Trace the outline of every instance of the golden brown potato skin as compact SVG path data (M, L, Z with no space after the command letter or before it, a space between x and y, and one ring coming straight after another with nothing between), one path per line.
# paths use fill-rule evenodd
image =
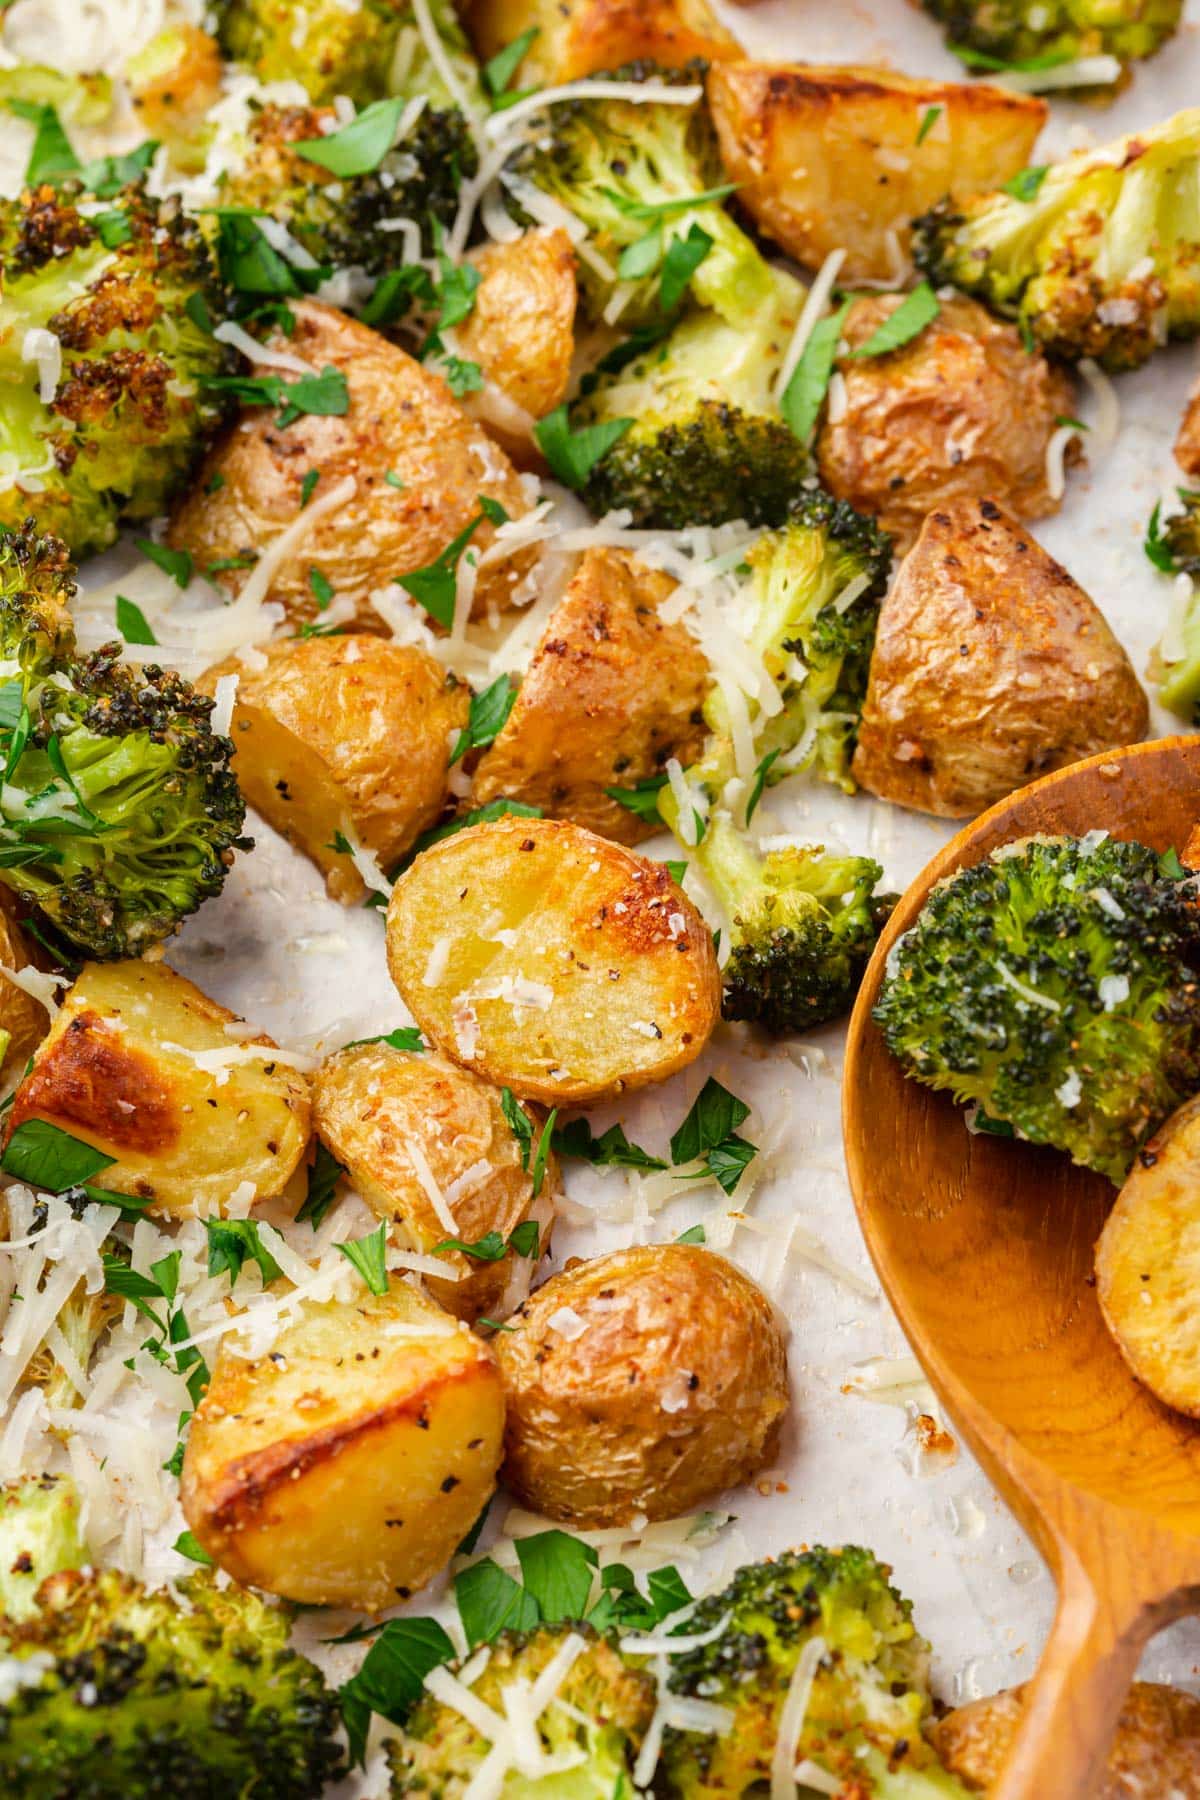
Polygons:
M50 1029L49 1013L41 1003L12 981L0 976L0 1031L8 1033L9 1041L0 1058L0 1077L22 1067ZM16 973L39 964L16 919L15 901L7 889L0 889L0 964Z
M1200 1699L1166 1685L1135 1682L1122 1708L1106 1771L1090 1800L1200 1800ZM931 1727L934 1745L948 1769L974 1790L987 1791L999 1777L1022 1716L1025 1690L1022 1686L960 1707Z
M571 373L577 293L575 254L564 229L529 231L513 242L484 245L468 257L482 275L471 314L455 331L460 355L479 364L484 374L532 423L551 411L566 397ZM482 420L513 454L527 461L531 445L530 431L503 430L490 416L482 395L465 396L466 408Z
M1200 1096L1179 1108L1142 1148L1102 1230L1096 1246L1097 1292L1104 1318L1133 1373L1166 1405L1200 1418L1200 1321L1196 1308L1197 1275L1196 1244L1200 1236Z
M267 1035L233 1039L224 1029L237 1018L166 964L137 961L85 965L68 993L30 1072L17 1089L8 1124L9 1133L29 1118L45 1119L117 1159L102 1175L105 1188L152 1199L151 1212L181 1217L218 1215L240 1182L253 1181L259 1201L282 1193L302 1161L310 1136L310 1098L306 1076L269 1058L232 1064L223 1080L198 1065L186 1052L227 1051L239 1044L274 1045Z
M351 402L345 417L303 415L281 431L274 408L249 408L216 444L170 523L168 542L189 552L200 570L221 559L259 552L300 516L303 480L312 468L321 472L311 505L349 476L358 483L354 498L318 520L276 576L269 593L295 621L311 619L317 609L309 572L316 567L332 585L339 599L354 603L354 625L372 631L382 627L368 596L401 575L430 564L479 513L479 494L498 500L513 519L530 510L518 476L502 450L465 414L440 376L370 329L317 302L293 303L296 325L293 336L271 340L318 369L333 365L345 375ZM513 586L532 568L537 554L528 548L479 572L474 612L510 605ZM480 554L492 543L495 528L485 519L471 541ZM235 593L247 577L245 568L225 571L219 579ZM389 472L404 484L400 490L385 480ZM217 474L224 484L208 491Z
M875 68L810 66L745 60L719 63L708 72L708 97L728 178L738 183L738 200L765 233L801 262L815 268L835 249L847 250L841 280L895 280L908 253L911 221L948 195L957 199L999 187L1032 161L1032 147L1049 111L1044 101L983 84L955 84L914 78ZM919 146L916 141L930 108L941 109Z
M629 1248L569 1268L546 1283L519 1309L495 1346L508 1401L504 1482L528 1507L583 1529L627 1523L639 1511L655 1521L687 1512L712 1491L746 1481L772 1459L788 1403L786 1349L780 1324L767 1298L734 1264L698 1246L670 1244Z
M876 516L901 553L912 545L929 510L965 496L993 499L1026 519L1044 517L1060 508L1046 487L1045 450L1059 418L1071 414L1074 391L1070 377L1040 356L1027 354L1015 327L997 321L972 299L943 300L938 317L917 338L891 354L866 359L842 358L838 366L845 384L846 408L836 423L826 415L816 442L821 478L831 493ZM859 346L902 302L902 295L883 295L858 301L847 317L843 334L851 348Z
M617 548L594 548L587 551L534 654L508 721L475 770L472 805L503 796L538 805L548 816L567 818L615 841L633 845L656 830L606 794L608 787L631 787L659 773L672 755L685 766L699 757L706 737L700 709L711 681L710 667L695 638L682 624L661 622L657 609L676 583Z
M162 32L157 40L163 54L154 55L155 44L134 60L134 69L129 75L131 96L145 132L170 144L175 138L192 134L221 95L222 59L217 41L193 23L181 22Z
M297 1601L378 1610L408 1596L442 1569L493 1493L502 1447L504 1400L494 1360L486 1345L414 1289L394 1277L387 1296L360 1293L352 1302L311 1303L279 1332L269 1355L252 1362L222 1349L208 1391L189 1428L180 1488L185 1517L201 1544L235 1579Z
M642 59L677 68L698 57L710 61L739 54L736 41L719 23L704 0L468 0L463 14L477 54L486 61L534 24L540 31L518 68L518 87L566 82Z
M881 611L852 773L863 788L894 803L949 817L973 815L1044 773L1092 754L1139 740L1149 727L1148 703L1121 645L1090 598L1017 521L990 502L964 499L931 512Z
M1194 479L1200 479L1200 383L1191 394L1175 443L1174 451L1177 462L1187 475Z
M539 1198L534 1201L532 1177L522 1166L520 1144L504 1116L497 1088L431 1052L411 1055L380 1042L344 1049L325 1063L314 1079L314 1122L317 1131L379 1218L401 1223L416 1250L430 1252L450 1235L472 1244L495 1230L507 1241L519 1224L536 1217L541 1251L547 1249L554 1212L553 1197L561 1184L556 1157L549 1155ZM473 1322L482 1315L495 1317L518 1261L511 1250L499 1261L482 1262L459 1252L443 1252L448 1278L425 1281L434 1298L456 1317ZM475 1181L449 1203L458 1229L451 1235L435 1212L406 1146L415 1143L443 1194L468 1171L478 1169ZM544 1126L540 1114L529 1114L535 1144Z
M721 984L710 931L663 867L568 822L510 816L464 830L423 852L395 885L387 919L387 956L392 979L428 1039L451 1059L525 1098L556 1104L584 1104L665 1078L696 1059L720 1015Z
M385 871L392 867L421 833L436 821L445 803L451 739L467 725L470 691L425 650L358 633L274 641L262 649L266 667L247 667L234 657L208 671L198 685L211 694L221 675L237 674L238 684L230 734L235 746L234 770L247 801L323 871L329 895L347 904L360 903L367 888L351 857L334 849L335 834L350 827L355 841L375 853Z

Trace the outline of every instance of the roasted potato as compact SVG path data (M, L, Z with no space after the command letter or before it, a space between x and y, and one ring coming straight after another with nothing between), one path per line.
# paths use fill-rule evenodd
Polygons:
M242 1182L253 1182L258 1201L284 1192L309 1143L311 1106L307 1077L270 1054L276 1048L268 1036L232 1037L225 1028L238 1020L163 962L85 963L15 1096L8 1122L8 1135L31 1118L46 1120L117 1159L101 1176L104 1188L152 1199L151 1212L178 1217L217 1215Z
M50 1029L49 1011L39 1000L5 975L0 973L0 1036L8 1040L0 1045L0 1077L22 1067ZM0 966L13 974L37 967L37 960L17 921L13 896L6 890L0 890Z
M1200 1418L1200 1313L1195 1302L1200 1275L1200 1100L1198 1096L1177 1110L1140 1151L1098 1239L1096 1249L1097 1292L1104 1318L1133 1373L1164 1403L1191 1416Z
M663 867L568 822L508 816L460 832L427 849L395 884L387 920L387 957L393 980L426 1035L445 1055L524 1098L555 1104L584 1104L665 1078L696 1059L720 1013L721 985L710 931Z
M234 657L209 671L199 685L210 694L221 676L235 674L238 682L230 734L236 747L235 772L245 797L281 834L312 859L325 876L329 895L349 905L361 901L367 888L350 855L337 849L338 835L373 852L384 869L390 869L440 814L446 798L451 745L469 715L469 690L423 649L359 634L271 642L249 668Z
M1181 423L1174 447L1176 460L1187 475L1194 479L1200 479L1200 384L1197 384L1191 395Z
M833 494L876 516L901 553L914 542L927 512L964 496L994 499L1027 520L1059 510L1047 482L1047 447L1061 417L1072 413L1072 379L1039 354L1028 354L1015 327L998 321L972 299L943 300L938 317L906 346L890 354L863 359L846 356L838 362L844 403L828 407L816 444L821 478ZM847 316L843 335L852 349L864 343L904 300L899 294L860 299ZM1073 439L1067 461L1078 453Z
M505 1117L498 1089L433 1053L409 1054L380 1042L347 1048L326 1061L314 1080L314 1127L379 1218L400 1224L415 1248L426 1253L451 1236L472 1244L495 1232L507 1243L516 1227L531 1219L537 1222L539 1251L547 1249L553 1217L553 1197L560 1185L557 1158L548 1155L538 1199L533 1196L533 1177L522 1165L522 1146ZM511 1247L500 1260L482 1261L460 1252L443 1252L448 1278L426 1280L431 1293L450 1313L472 1322L501 1308L518 1259ZM426 1174L440 1193L455 1226L440 1216L427 1189ZM527 1115L531 1142L536 1143L544 1126L540 1115Z
M848 252L840 270L841 280L895 280L907 264L910 221L947 196L960 198L999 187L1026 166L1048 111L1045 101L983 84L966 85L915 78L876 68L831 67L748 61L719 62L708 72L707 92L727 174L738 186L738 200L760 228L800 262L817 268L835 248Z
M987 500L962 499L931 512L881 611L852 774L863 788L897 804L948 817L973 815L1043 773L1143 737L1149 725L1148 703L1125 652L1091 599L1012 517Z
M685 766L699 757L706 737L700 709L713 675L695 638L682 623L663 623L657 609L676 584L667 576L618 549L598 548L587 551L533 656L507 723L476 769L471 801L478 806L502 795L537 805L549 816L568 818L618 842L633 844L661 828L642 820L605 792L658 774L672 755Z
M538 1512L584 1529L627 1523L639 1512L654 1521L687 1512L713 1491L745 1481L771 1461L789 1401L785 1341L779 1320L766 1297L739 1268L707 1249L677 1243L635 1247L574 1265L545 1283L516 1313L495 1346L508 1402L503 1480L522 1502Z
M200 571L230 559L258 557L301 518L305 475L319 470L310 527L271 580L269 594L295 622L312 619L318 609L313 570L333 587L338 601L354 607L352 623L366 630L383 629L369 595L432 561L480 514L479 495L495 500L515 519L530 510L524 489L508 458L464 412L440 376L367 327L322 304L293 301L295 332L270 342L318 370L334 366L346 379L351 404L345 416L302 415L282 430L273 408L248 409L217 443L170 523L168 543L189 552ZM513 589L534 566L537 549L527 547L479 570L473 612L509 606ZM353 497L324 514L319 504L348 477L357 483ZM217 578L234 593L249 574L244 566L220 569ZM495 528L485 519L470 542L482 556L493 541Z
M566 398L574 349L574 323L577 295L575 254L565 230L530 230L512 242L485 245L468 256L482 276L469 317L455 330L459 355L476 362L506 404L498 407L489 391L464 396L464 406L522 463L533 455L532 425Z
M487 61L532 26L539 31L519 66L519 86L554 85L616 68L630 62L647 60L665 67L679 67L696 58L712 61L738 54L737 43L710 11L707 0L468 0L463 13L477 55Z
M1200 1700L1181 1690L1159 1684L1135 1682L1122 1708L1105 1773L1089 1800L1200 1800ZM1021 1687L970 1703L953 1711L931 1727L932 1740L946 1767L973 1790L988 1791L999 1778L1021 1721L1025 1690Z
M147 134L168 144L174 160L186 167L204 167L203 122L221 96L223 67L220 49L214 38L194 24L181 21L157 33L144 48L128 60L124 71L138 119Z
M412 1287L396 1280L386 1295L310 1304L280 1330L269 1355L251 1361L222 1348L205 1398L189 1426L180 1495L187 1522L203 1547L234 1579L302 1603L379 1610L409 1596L443 1568L492 1495L502 1448L505 1401L494 1359L483 1342Z

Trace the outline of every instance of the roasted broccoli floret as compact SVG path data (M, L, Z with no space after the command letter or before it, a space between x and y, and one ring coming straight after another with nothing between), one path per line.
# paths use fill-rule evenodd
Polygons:
M7 665L19 661L22 677L32 682L42 680L59 660L73 653L75 632L69 606L76 592L73 566L65 544L55 538L42 536L31 518L17 531L0 528L0 660Z
M1002 191L960 202L944 201L915 224L914 245L919 264L936 283L949 282L979 297L1004 316L1017 319L1030 341L1063 358L1093 357L1111 371L1136 367L1171 337L1192 337L1200 328L1200 223L1194 198L1200 179L1200 108L1192 108L1152 129L1098 149L1078 152L1043 170L1030 170Z
M17 64L0 70L0 106L51 106L63 122L85 126L101 124L110 116L114 102L112 81L101 73L67 73L40 64Z
M524 1633L504 1632L493 1642L486 1666L470 1686L477 1703L506 1719L506 1698L511 1696L533 1721L530 1735L537 1748L529 1766L506 1776L503 1800L609 1800L633 1792L631 1779L637 1752L655 1709L656 1688L650 1677L627 1666L613 1646L586 1624L565 1623ZM389 1746L394 1796L422 1794L433 1800L459 1800L487 1762L491 1740L456 1707L427 1692L410 1715L403 1734Z
M1193 584L1190 594L1186 588L1171 610L1179 614L1154 650L1151 660L1151 673L1158 682L1158 698L1164 706L1191 724L1200 724L1200 585L1200 490L1178 489L1182 509L1163 521L1156 537L1165 571L1190 577Z
M1161 523L1161 540L1173 563L1175 570L1193 576L1200 576L1200 490L1181 489L1177 490L1181 508Z
M845 1783L845 1793L862 1800L965 1800L966 1790L945 1770L921 1731L930 1713L928 1646L911 1623L911 1605L890 1583L890 1569L865 1548L795 1552L740 1569L726 1589L703 1600L685 1626L689 1636L714 1629L728 1616L727 1629L710 1644L671 1657L668 1690L733 1710L733 1725L721 1734L667 1727L660 1766L668 1791L679 1800L735 1800L771 1786L785 1700L801 1661L812 1685L787 1772L804 1763Z
M1152 56L1177 30L1182 11L1182 0L922 0L925 9L946 26L950 44L963 47L992 61L1009 64L1036 61L1047 69L1061 63L1099 55L1111 55L1123 63ZM984 62L980 71L986 74L989 63Z
M78 1569L86 1562L86 1551L80 1532L80 1508L77 1490L70 1478L45 1474L16 1481L0 1487L0 1617L10 1623L21 1622L37 1614L37 1592L45 1578L67 1569Z
M0 420L0 525L18 526L27 514L65 540L76 558L100 550L115 540L119 518L146 520L164 511L222 414L222 401L204 383L224 368L230 354L205 327L200 302L212 312L219 305L204 239L172 202L157 203L130 187L97 213L93 205L82 211L83 189L73 182L28 190L17 200L0 200L0 264L5 272L0 302L0 376L5 398Z
M934 887L916 924L893 948L875 1016L890 1050L914 1078L978 1109L984 1124L1005 1123L1017 1136L1066 1151L1075 1162L1121 1182L1143 1138L1200 1087L1200 987L1192 961L1200 954L1200 907L1177 859L1096 831L1083 838L1033 838L1005 846Z
M71 1570L50 1575L39 1588L32 1616L0 1621L0 1645L9 1671L0 1708L0 1789L14 1800L207 1800L215 1794L284 1800L318 1795L345 1771L336 1736L337 1708L318 1670L288 1646L289 1615L239 1588L219 1589L207 1574L181 1582L184 1605L117 1572Z
M746 327L732 326L707 309L686 314L667 335L621 367L601 373L588 394L571 409L572 428L620 420L632 422L591 471L583 493L595 512L629 507L637 524L673 528L743 519L753 524L781 525L810 470L810 453L781 417L774 388L805 297L796 280L777 270L772 271L772 298Z
M376 275L397 265L397 234L379 229L380 221L402 217L418 223L426 255L435 249L437 225L448 228L456 214L460 185L477 170L478 156L465 115L456 108L424 108L413 126L373 170L355 176L337 175L303 156L294 146L322 138L322 128L334 116L329 109L266 106L253 118L245 158L227 174L222 191L222 204L260 208L282 222L318 263L341 267L355 264Z
M45 654L47 586L59 602L71 593L62 543L33 536L29 525L19 534L0 531L0 631L6 633L22 670L0 679L0 752L7 767L0 802L0 880L19 895L54 936L98 959L138 955L175 930L182 919L219 890L244 820L244 803L230 767L233 745L210 728L213 702L176 674L148 664L137 671L118 662L118 645L109 645L83 659L73 654L67 634L58 636L53 654ZM20 615L27 606L28 626L21 636Z
M581 257L578 273L585 305L594 317L602 317L616 294L622 294L618 317L623 329L663 317L663 281L686 239L703 249L698 232L710 240L683 290L667 302L677 304L684 290L731 325L750 325L762 307L775 304L772 270L722 205L724 176L714 132L702 99L690 104L589 98L556 105L544 118L538 115L530 142L513 157L508 175L515 181L514 204L520 209L520 182L528 181L567 207L587 228L595 258ZM703 64L673 71L638 63L617 71L618 78L702 91Z

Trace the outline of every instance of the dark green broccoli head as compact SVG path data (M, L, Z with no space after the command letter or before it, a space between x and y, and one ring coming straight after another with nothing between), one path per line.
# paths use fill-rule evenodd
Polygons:
M221 46L229 56L248 64L263 81L295 80L303 86L312 102L324 102L344 93L361 106L391 94L426 95L433 107L457 104L483 109L477 66L451 0L429 0L430 15L455 81L453 92L430 57L415 22L411 0L368 0L349 9L342 0L216 0L217 29Z
M1171 337L1193 337L1200 328L1200 242L1189 199L1200 177L1200 107L1180 113L1153 129L1096 150L1082 150L1031 176L1022 199L1003 191L957 203L945 201L915 223L914 251L921 268L937 283L950 282L1020 323L1025 334L1057 357L1092 357L1113 371L1136 367Z
M70 655L74 647L74 629L69 605L76 594L75 572L66 546L61 540L40 534L33 518L26 519L19 530L0 530L0 661L20 663L23 677L39 679L57 659Z
M655 1709L656 1689L651 1677L627 1667L612 1644L585 1624L566 1623L525 1633L503 1632L493 1643L485 1668L470 1686L476 1701L505 1718L507 1694L520 1709L536 1714L532 1732L545 1767L510 1773L504 1783L504 1800L612 1800L619 1793L633 1794L631 1778L637 1752ZM389 1746L394 1795L427 1795L432 1800L459 1800L487 1759L491 1741L456 1708L428 1692L413 1710L402 1735Z
M660 1768L670 1792L684 1800L736 1800L770 1786L783 1706L801 1658L813 1681L792 1765L806 1760L847 1783L847 1793L919 1800L966 1795L921 1736L929 1711L928 1646L913 1628L910 1603L890 1584L891 1570L866 1549L796 1551L740 1569L726 1589L703 1600L683 1629L700 1635L728 1617L728 1628L711 1644L671 1657L668 1687L673 1693L706 1700L733 1710L733 1728L720 1735L667 1727Z
M37 1591L48 1576L79 1567L86 1561L86 1550L80 1534L80 1504L77 1490L70 1478L45 1474L18 1480L0 1487L0 1617L11 1622L24 1621L37 1613Z
M112 1570L54 1574L40 1587L36 1616L5 1627L0 1643L6 1656L29 1663L29 1677L0 1708L0 1788L14 1800L211 1800L214 1795L285 1800L318 1795L345 1770L335 1734L338 1710L317 1669L288 1647L289 1615L239 1588L220 1589L205 1575L182 1583L187 1611L166 1593L152 1593Z
M1065 1150L1075 1162L1121 1182L1142 1139L1200 1086L1200 986L1191 963L1200 951L1200 916L1190 883L1165 872L1155 851L1096 832L1084 838L1036 838L1009 845L934 887L915 926L895 944L874 1016L890 1049L911 1076L1008 1125L1022 1138Z
M1176 570L1195 577L1200 575L1200 490L1179 489L1181 509L1163 522L1161 530L1162 540L1170 555Z
M1176 31L1182 14L1182 0L922 0L923 8L946 26L950 42L1007 64L1041 59L1044 66L1100 55L1112 55L1123 63L1152 56Z
M225 368L230 353L186 310L190 300L219 308L204 238L173 202L155 203L137 189L127 188L98 215L80 210L84 190L73 182L27 190L19 199L0 201L0 262L5 276L0 303L0 374L6 397L0 428L0 525L17 526L31 512L42 529L63 538L77 559L113 542L119 519L144 520L163 513L222 415L223 403L204 383Z

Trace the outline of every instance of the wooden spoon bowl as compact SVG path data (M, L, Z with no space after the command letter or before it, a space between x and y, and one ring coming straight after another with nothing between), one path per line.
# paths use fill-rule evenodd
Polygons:
M867 1248L912 1346L952 1418L1041 1548L1059 1585L1056 1621L1029 1693L1024 1724L994 1795L996 1800L1084 1800L1094 1793L1120 1707L1146 1640L1165 1623L1200 1606L1200 1424L1163 1407L1131 1374L1102 1320L1094 1285L1092 1248L1117 1190L1056 1153L966 1130L962 1109L904 1076L871 1018L891 944L914 923L933 883L1006 842L1037 833L1079 835L1098 827L1157 848L1183 848L1200 814L1200 738L1173 738L1103 755L1051 775L998 804L955 837L904 894L877 946L852 1017L845 1064L843 1125L849 1175Z

